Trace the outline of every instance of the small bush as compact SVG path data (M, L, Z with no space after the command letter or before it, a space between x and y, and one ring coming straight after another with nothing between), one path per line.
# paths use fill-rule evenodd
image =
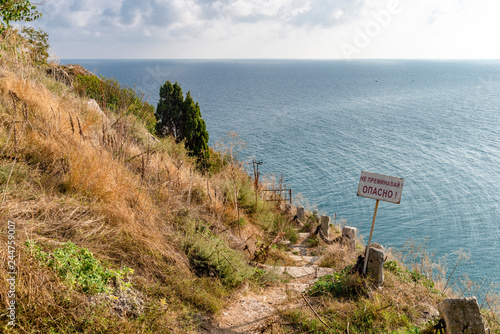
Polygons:
M286 216L280 213L276 213L273 217L273 220L269 227L269 231L268 231L271 235L272 236L278 235L279 233L284 232L288 236L286 237L291 236L295 233L296 234L298 233ZM292 228L295 232L291 232Z
M220 173L224 168L224 167L228 165L230 161L230 157L228 155L215 150L214 149L209 147L209 157L207 163L207 169L211 175L216 175Z
M251 178L247 178L244 182L240 182L238 192L238 206L247 212L247 213L251 214L255 212L255 192L253 183Z
M66 243L63 247L55 250L51 253L42 251L34 242L27 242L26 245L32 252L35 258L58 274L65 282L70 287L78 287L85 293L91 294L105 292L111 292L108 284L111 279L115 279L117 283L125 288L129 287L131 283L124 283L123 280L126 275L134 271L126 267L122 270L115 271L104 268L88 249L82 248L70 242Z
M332 245L328 245L322 256L320 265L326 267L334 268L335 269L339 269L343 268L350 263L354 261L356 257L356 253L349 252L346 247L338 243L333 243Z
M189 258L194 271L201 276L214 276L220 278L223 284L230 287L235 287L245 280L251 277L254 273L254 269L247 264L247 262L241 253L228 247L224 241L217 236L212 234L206 228L199 227L198 232L187 236L183 247L186 254Z
M287 230L285 235L286 239L287 239L293 244L295 244L297 241L299 237L297 229L291 228Z
M76 75L75 90L82 96L96 100L100 107L117 113L123 111L129 114L135 115L138 119L142 121L145 126L150 133L155 133L156 123L156 119L154 113L154 107L143 100L143 95L132 88L128 87L122 87L120 83L115 79L111 78L83 75Z
M319 240L316 236L316 238L309 238L307 241L308 248L309 247L317 247L319 244Z
M296 263L289 255L281 250L278 250L279 246L275 245L274 245L269 249L268 256L265 263L269 265L276 266L294 266Z

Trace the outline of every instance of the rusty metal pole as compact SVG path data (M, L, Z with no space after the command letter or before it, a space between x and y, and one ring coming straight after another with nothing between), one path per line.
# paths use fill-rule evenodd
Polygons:
M253 160L254 177L255 197L255 211L257 211L258 207L258 198L259 178L260 174L259 169L259 165L263 165L263 161L258 162L255 160Z

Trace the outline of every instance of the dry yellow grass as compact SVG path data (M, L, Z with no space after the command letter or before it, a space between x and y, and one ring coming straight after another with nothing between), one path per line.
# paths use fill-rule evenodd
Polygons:
M8 72L0 84L0 92L4 98L3 105L11 105L9 112L1 114L3 122L9 128L10 135L4 148L4 155L26 161L31 165L35 165L51 176L55 186L71 194L76 194L81 197L81 201L87 200L91 202L90 208L100 216L106 217L106 230L115 231L116 237L108 236L110 243L117 242L126 235L142 236L142 243L153 252L158 252L163 257L177 259L181 257L170 249L166 249L162 233L158 233L158 211L147 192L142 189L140 179L123 166L123 162L112 156L112 152L103 148L97 141L89 138L98 138L98 132L102 127L102 119L88 110L85 114L78 110L85 103L74 96L70 102L68 97L58 97L51 93L42 85L20 79ZM99 236L99 233L87 232L87 235ZM17 218L16 214L11 212L12 218ZM128 150L133 148L128 142ZM37 206L44 202L37 201ZM79 224L76 219L73 224ZM10 97L12 101L5 101ZM129 256L123 254L124 259Z
M190 314L195 310L214 312L221 307L226 290L217 279L197 278L191 270L192 265L182 249L186 233L194 233L193 226L208 226L222 240L242 250L246 238L250 244L263 230L251 224L237 225L239 216L252 223L255 219L241 209L237 212L231 190L246 183L249 177L241 170L235 170L229 165L221 166L221 171L212 177L201 173L182 145L169 138L158 140L148 133L133 116L98 110L68 87L45 75L44 71L29 64L29 57L14 47L17 42L14 37L6 42L7 48L0 50L0 199L0 228L2 245L6 243L6 221L16 222L16 242L20 263L17 290L19 301L19 325L30 331L38 330L77 331L136 332L145 326L152 332L164 327L170 332L191 332L198 324ZM22 244L27 240L35 241L46 250L58 248L68 241L88 249L109 267L118 269L127 266L134 269L133 281L135 287L144 292L149 311L143 320L130 321L126 319L117 321L110 307L102 304L98 315L90 311L92 304L82 293L67 288L55 273L39 264ZM6 286L0 284L0 298L4 304L8 302ZM0 268L0 279L6 280L7 268ZM68 321L68 328L58 324L57 317ZM85 321L93 323L87 329L77 328ZM6 260L6 249L0 248L0 259Z

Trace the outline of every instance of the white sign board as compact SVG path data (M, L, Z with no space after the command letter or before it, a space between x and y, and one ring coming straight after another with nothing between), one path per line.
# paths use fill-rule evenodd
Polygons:
M400 178L377 174L362 171L359 183L357 194L359 196L385 201L398 204L400 203L402 191L403 189L404 179Z

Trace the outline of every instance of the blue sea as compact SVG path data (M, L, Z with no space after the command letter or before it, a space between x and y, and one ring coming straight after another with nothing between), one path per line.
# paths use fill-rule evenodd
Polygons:
M346 220L346 224L358 228L364 239L368 239L375 204L374 200L356 196L361 170L405 179L401 204L380 203L372 241L399 250L409 239L426 246L429 253L436 252L437 259L446 256L452 267L458 250L464 250L472 259L459 267L455 278L465 274L471 279L486 284L500 280L500 61L433 61L399 60L314 61L308 60L67 60L63 63L78 63L97 74L113 77L144 92L151 103L156 104L160 87L166 80L176 81L198 101L213 144L228 132L236 132L247 145L244 154L250 162L254 159L264 162L260 169L264 175L284 176L285 181L302 199L301 203L324 214Z

